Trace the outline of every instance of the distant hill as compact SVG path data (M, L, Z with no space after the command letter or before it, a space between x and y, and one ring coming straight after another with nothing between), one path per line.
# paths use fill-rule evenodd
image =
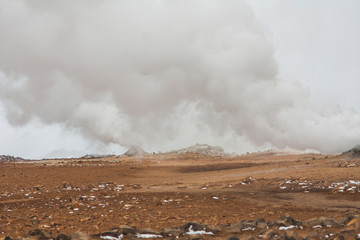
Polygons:
M353 158L360 158L360 145L358 145L354 147L348 151L344 152L343 155L346 155Z

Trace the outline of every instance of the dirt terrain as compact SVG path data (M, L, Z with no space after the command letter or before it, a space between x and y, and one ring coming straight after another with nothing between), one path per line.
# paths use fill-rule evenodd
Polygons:
M271 221L280 219L284 215L302 221L315 218L330 218L335 221L360 214L360 160L347 155L326 156L319 154L293 154L266 152L232 157L214 157L191 153L177 154L151 154L140 156L118 156L96 159L72 159L4 162L0 163L0 239L7 237L18 238L34 229L50 232L54 237L61 233L70 234L77 232L96 234L124 225L145 229L161 229L178 227L190 222L194 222L221 230L243 220L255 221L261 218ZM240 237L243 233L227 231L220 239L233 235Z

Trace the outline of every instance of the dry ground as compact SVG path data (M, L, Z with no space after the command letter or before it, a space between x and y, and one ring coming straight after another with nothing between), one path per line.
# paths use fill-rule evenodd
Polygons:
M116 157L101 159L72 159L20 162L12 163L0 163L0 240L8 235L19 237L31 229L38 228L55 233L71 233L82 231L90 234L102 232L123 224L132 226L153 228L157 229L179 226L191 221L216 226L235 223L241 220L263 218L273 221L286 213L299 220L304 220L316 217L342 218L350 212L358 212L360 208L360 160L352 159L343 155L337 156L327 156L315 154L291 155L286 154L264 153L233 157L208 157L195 154L156 154L139 157Z

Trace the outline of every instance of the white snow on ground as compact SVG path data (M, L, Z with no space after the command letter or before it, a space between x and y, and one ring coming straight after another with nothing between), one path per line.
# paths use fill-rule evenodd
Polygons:
M162 236L161 235L149 234L138 234L140 233L136 234L136 237L139 238L162 238Z
M247 228L242 229L242 231L250 231L248 230L254 231L256 228L247 227Z
M286 230L291 229L296 227L293 225L291 225L287 227L283 226L279 227L279 230Z
M122 239L124 235L123 234L119 235L116 239L116 237L106 236L100 236L101 239L112 240L121 240Z
M357 192L355 191L360 192L360 181L350 180L342 182L325 183L325 187L323 183L315 183L309 182L305 179L302 183L296 180L291 180L285 179L285 182L282 184L291 185L292 188L295 184L296 185L300 186L305 192L309 192L309 190L314 189L328 189L330 190L335 189L339 192L343 193L346 192L354 193ZM282 189L286 189L291 187L289 186L285 186L281 184L279 188Z
M208 235L213 235L215 234L211 232L207 232L203 230L199 231L196 231L192 230L193 226L192 225L189 227L189 231L184 234L191 235L205 235L203 234Z
M313 228L322 228L322 226L320 225L315 225L317 226L313 226Z

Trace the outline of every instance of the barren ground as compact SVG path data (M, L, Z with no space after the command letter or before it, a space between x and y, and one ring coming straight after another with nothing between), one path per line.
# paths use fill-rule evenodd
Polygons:
M360 160L349 158L345 156L327 156L316 154L293 155L266 153L232 157L209 157L193 154L156 154L139 157L116 157L90 160L82 159L49 160L7 163L0 163L0 240L6 236L19 237L32 229L39 228L54 234L63 233L69 234L79 231L91 234L105 231L120 225L125 225L156 229L179 226L189 222L196 222L217 227L235 223L241 220L263 218L267 220L275 220L286 214L300 220L323 217L338 219L344 218L349 213L358 213L360 208Z

